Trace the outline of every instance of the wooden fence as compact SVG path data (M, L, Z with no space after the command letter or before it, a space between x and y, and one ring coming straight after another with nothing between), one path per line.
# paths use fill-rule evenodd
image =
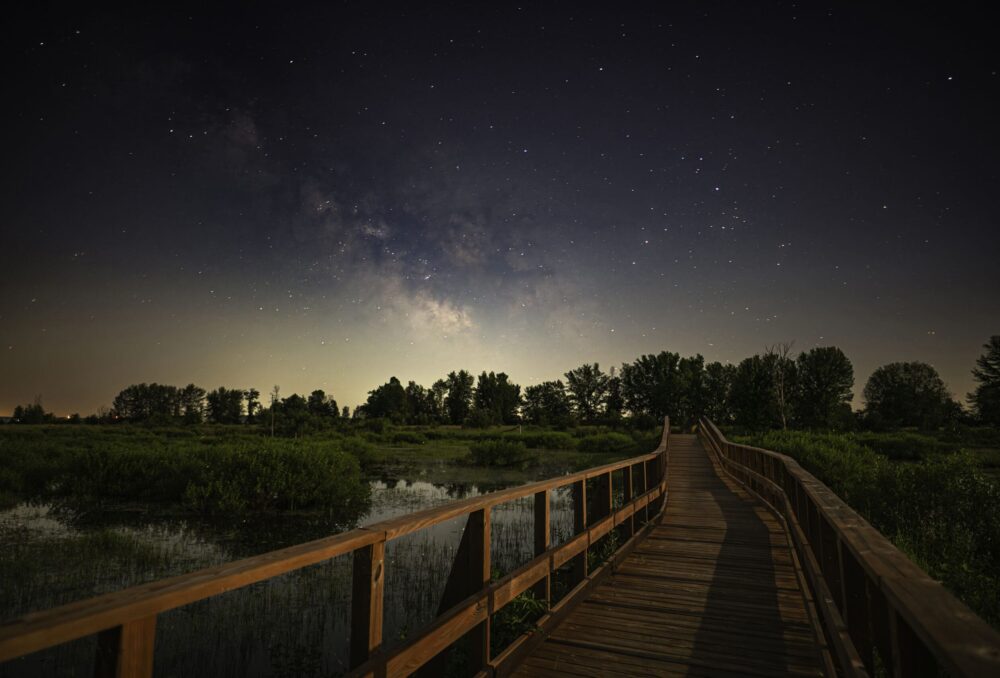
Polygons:
M843 675L877 675L880 671L899 677L939 676L939 668L954 676L1000 677L1000 635L943 587L928 576L840 498L788 456L763 449L729 442L710 420L702 418L698 432L725 471L782 517L805 573L831 649Z
M527 633L494 657L489 644L492 616L529 588L547 604L548 611L537 624L544 629L557 623L572 605L641 539L651 519L661 510L667 487L669 420L665 420L660 445L651 453L579 472L443 505L315 541L27 615L0 627L0 663L97 633L95 676L144 677L152 676L157 616L167 611L349 553L353 555L350 650L353 675L407 676L441 655L460 639L467 643L473 670L485 675L506 675L532 643ZM461 516L468 518L436 620L404 646L388 652L382 649L383 596L386 542ZM524 497L534 497L534 559L497 581L491 581L491 508ZM568 485L572 487L575 536L557 546L550 546L550 496L552 491ZM589 573L587 551L614 529L626 538L606 563ZM570 569L573 588L557 602L552 599L552 580L559 568ZM620 485L622 504L615 508L616 480Z

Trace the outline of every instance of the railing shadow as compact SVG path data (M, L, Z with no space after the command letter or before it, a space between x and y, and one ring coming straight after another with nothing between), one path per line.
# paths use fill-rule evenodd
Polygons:
M702 621L693 639L692 662L709 668L741 672L770 671L787 672L789 668L784 644L774 632L785 625L782 617L773 558L770 548L771 531L755 510L760 506L752 500L740 497L726 486L717 467L706 455L699 457L706 466L704 487L684 490L695 494L706 515L718 516L725 526L705 600ZM729 629L739 629L739 634L730 634ZM752 641L742 641L748 636L753 636Z

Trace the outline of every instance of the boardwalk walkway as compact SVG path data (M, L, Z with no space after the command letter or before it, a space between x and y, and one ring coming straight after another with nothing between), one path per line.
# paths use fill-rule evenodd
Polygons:
M735 676L824 675L824 663L815 635L819 631L804 595L793 554L779 521L731 480L720 475L695 435L674 435L669 444L669 495L660 522L610 577L595 588L517 669L516 676L563 676L656 675Z

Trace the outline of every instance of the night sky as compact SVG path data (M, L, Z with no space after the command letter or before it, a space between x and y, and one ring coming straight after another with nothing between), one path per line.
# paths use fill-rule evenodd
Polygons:
M321 387L348 406L393 375L427 385L453 369L505 371L522 386L552 378L586 361L610 367L660 349L736 362L774 342L795 341L795 351L833 344L854 361L857 394L874 367L897 359L930 361L960 399L973 387L969 371L988 336L1000 332L998 180L999 61L986 18L948 4L928 15L844 5L665 3L657 9L460 5L400 10L353 1L305 8L150 9L137 4L125 12L57 11L34 2L38 15L6 18L2 139L4 171L0 207L0 415L39 395L56 414L93 412L129 383L153 382L305 392Z

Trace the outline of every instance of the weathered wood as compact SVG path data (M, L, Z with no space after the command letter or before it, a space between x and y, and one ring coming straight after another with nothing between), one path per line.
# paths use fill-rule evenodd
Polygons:
M623 480L623 507L631 507L631 502L634 497L634 466L630 466L624 469ZM635 534L635 520L634 509L628 513L627 521L624 526L626 537L629 538Z
M584 532L587 526L587 481L583 479L573 483L572 488L573 505L574 533L578 535ZM587 559L585 551L573 560L573 582L577 583L583 580L587 575ZM584 549L589 545L585 540Z
M352 668L359 666L365 662L380 648L382 641L384 574L384 562L385 542L376 543L354 551L354 557L352 579L352 605L350 647L350 664Z
M829 489L785 455L753 447L728 443L712 422L702 420L702 429L713 447L720 446L732 462L744 466L750 478L750 466L772 469L767 473L780 480L791 510L785 514L800 523L808 535L806 546L824 571L823 585L830 584L831 598L844 611L851 640L858 645L856 653L870 670L879 661L892 672L909 669L898 664L907 656L931 658L946 671L955 675L983 676L1000 675L1000 636L939 584L931 579ZM900 628L909 655L902 655L891 631ZM925 666L934 663L921 660Z
M95 678L151 678L153 671L156 625L156 615L140 619L98 633L98 644L95 662Z
M549 549L551 536L550 513L550 498L548 489L534 494L534 552L536 556L543 554ZM545 578L536 584L534 590L535 597L546 602L546 606L551 605L551 575L547 571Z

